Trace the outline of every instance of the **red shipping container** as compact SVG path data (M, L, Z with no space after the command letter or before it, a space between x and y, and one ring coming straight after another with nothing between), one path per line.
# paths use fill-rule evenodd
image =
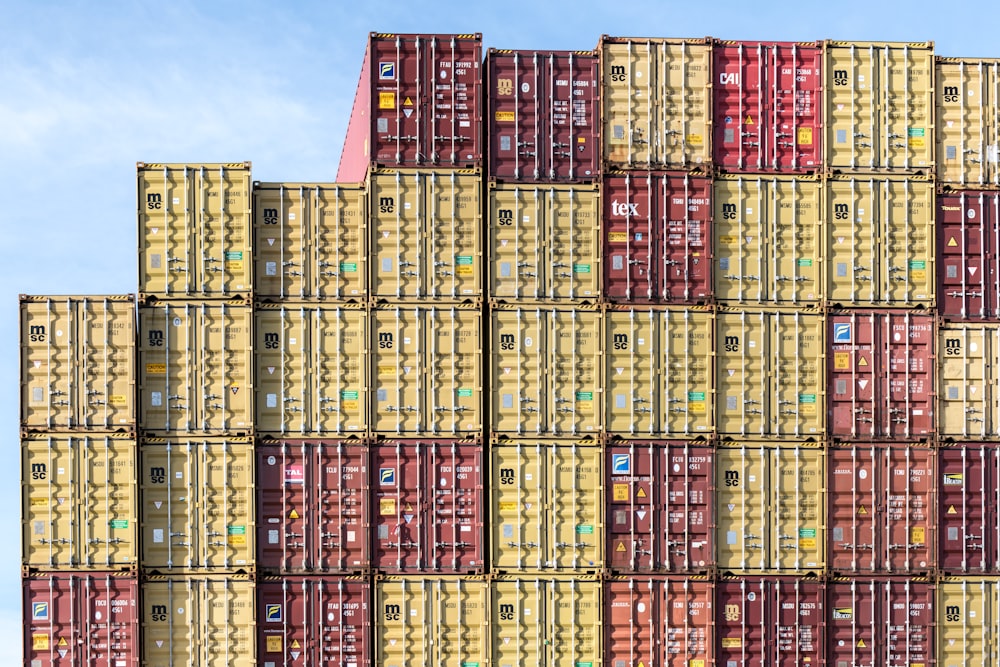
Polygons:
M262 439L256 450L257 480L257 563L262 571L272 573L344 573L365 571L370 565L369 553L370 533L368 449L360 445L360 439L335 440Z
M599 97L598 58L595 52L543 51L513 51L490 49L487 54L486 67L487 95L486 126L489 139L489 177L500 181L537 182L575 182L593 180L599 175Z
M939 498L938 517L940 548L938 568L949 574L1000 574L1000 481L1000 443L989 443L964 443L940 448L938 454L939 480L938 494Z
M860 443L852 447L832 447L828 449L828 487L829 569L842 574L902 573L927 572L934 567L936 528L934 520L934 451L927 447Z
M257 665L264 667L283 665L321 665L325 667L366 667L370 665L371 630L370 615L370 586L367 578L330 576L316 577L288 576L261 579L257 586Z
M827 584L827 647L826 664L830 667L849 665L860 667L913 667L917 665L932 667L936 662L933 648L934 618L933 608L934 586L921 579L893 577L889 578L847 578L830 580Z
M34 667L95 667L107 665L115 667L139 667L138 582L136 576L119 573L53 573L25 578L22 583L23 599L24 664Z
M603 180L604 214L604 294L608 300L621 303L662 303L666 304L703 303L712 297L712 229L712 179L679 172L658 172L637 171L606 175Z
M714 585L710 580L699 578L635 577L612 577L604 583L604 665L611 667L645 665L649 667L690 667L697 664L706 667L714 666Z
M483 484L483 446L475 439L454 440L382 439L372 449L372 466L377 475L374 484L375 509L374 526L375 535L373 561L378 570L395 573L478 573L483 571L483 549L485 494Z
M714 123L713 160L722 170L737 171L799 173L817 171L822 165L822 47L815 43L739 42L716 40L713 49L713 119Z
M937 196L937 237L939 262L938 277L939 312L947 319L960 320L1000 320L1000 193L975 191L944 192Z
M606 449L606 499L607 563L615 572L703 572L714 565L714 449L701 442L613 440Z
M412 167L473 168L481 166L481 82L482 40L479 34L455 35L403 35L371 33L365 55L338 170L337 181L343 183L364 182L370 164L387 167Z
M830 353L828 364L830 376L829 432L836 437L867 439L922 437L933 433L933 410L935 390L934 317L897 310L834 312L828 317Z
M805 664L820 667L824 664L824 629L825 621L823 585L815 580L786 577L754 577L741 578L726 577L716 583L717 638L716 665L740 665L744 667L800 667Z

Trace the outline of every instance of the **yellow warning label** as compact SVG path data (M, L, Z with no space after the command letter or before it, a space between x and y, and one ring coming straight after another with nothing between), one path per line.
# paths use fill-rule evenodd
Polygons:
M908 141L910 147L913 148L921 149L925 147L925 139L922 137L910 137ZM916 667L915 665L912 667Z
M926 271L921 269L917 269L912 271L911 272L911 276L914 281L926 281Z
M742 638L736 637L734 638L722 638L722 648L740 648L742 645Z
M949 247L955 247L958 245L956 240L955 237L950 237L950 238L946 245Z
M691 413L704 414L706 410L706 406L705 402L697 401L693 402L689 402L688 408Z
M517 511L518 507L518 502L508 502L499 502L499 510L503 512L512 511Z
M166 364L159 364L153 363L151 364L146 364L146 370L147 374L166 374Z
M270 653L281 653L283 650L283 638L280 636L268 636L266 640L266 651Z
M50 503L50 499L46 497L36 497L30 499L30 506L35 507L47 507Z
M403 105L406 106L413 106L413 103L410 97L406 97L404 100Z
M300 645L298 641L293 639L293 641L291 645L291 648L296 649L300 648Z
M457 275L470 276L474 274L474 270L473 266L469 265L461 265L456 268Z
M395 92L379 92L379 109L391 109L395 108Z
M647 497L647 493L645 491L643 487L639 487L636 493L636 497L639 498L645 498Z
M581 136L577 138L578 143L586 143L586 137Z
M747 115L745 120L745 124L748 125L752 125L755 123L754 122L751 116Z
M623 542L619 542L616 548L616 552L625 552L626 548Z
M733 235L721 235L719 238L719 242L722 244L734 244L738 243L738 238Z
M858 367L867 367L869 364L866 358L862 356L858 358Z
M911 542L915 544L925 544L925 527L911 527Z
M695 145L699 146L703 144L703 139L702 135L693 134L691 135L687 135L686 139L687 143L691 145Z
M846 370L850 369L850 353L846 352L834 352L834 366L835 370Z
M955 514L957 514L957 511L954 505L950 505L946 513L950 515Z
M495 120L499 122L510 122L515 121L515 113L511 111L495 111Z
M811 550L816 548L816 538L803 538L799 540L799 549L807 550Z
M380 499L379 506L380 515L392 515L396 514L396 503L395 499L390 498L386 499Z
M866 645L863 639L859 639L858 644L857 642L857 647L861 648L865 648L867 646Z
M246 536L242 534L232 534L227 537L228 544L232 546L246 546Z
M867 515L868 513L867 509L862 505L863 506L859 506L857 513L859 515Z
M804 415L814 416L816 413L816 403L803 403L799 405L800 412Z
M689 667L705 667L705 661L702 659L693 659L689 661Z
M354 400L350 400L344 401L341 404L342 409L346 411L351 411L356 412L359 408L359 402Z
M226 260L225 263L225 269L231 271L242 271L244 267L243 260Z
M629 486L626 484L621 484L617 483L613 485L613 499L616 501L625 501L629 500Z
M33 650L49 650L49 639L48 635L42 634L32 634L32 646Z
M576 411L583 413L594 413L594 405L592 401L579 401L576 405Z
M127 399L125 395L110 395L109 400L110 404L118 406L126 405Z
M404 509L408 512L412 512L413 510L412 506L411 504L407 502Z
M797 131L797 143L800 145L813 145L813 128L799 128Z
M628 238L628 234L624 232L610 232L608 235L609 242L627 242Z
M397 373L398 371L397 367L393 366L378 366L378 375L392 375Z
M297 511L293 508L289 513L288 518L291 519L296 519L300 518L300 516Z
M61 646L67 646L68 644L64 637L61 637L56 645Z

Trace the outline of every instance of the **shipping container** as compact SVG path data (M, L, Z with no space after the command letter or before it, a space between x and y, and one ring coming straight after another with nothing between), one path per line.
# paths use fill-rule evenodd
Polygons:
M603 85L601 95L602 107L603 160L606 166L628 169L698 168L708 170L712 159L711 141L712 137L712 47L709 39L658 39L611 37L604 35L599 44Z
M967 188L1000 187L1000 170L997 165L1000 158L1000 60L944 58L938 57L936 61L936 120L937 178L941 182Z
M535 665L547 667L578 667L602 664L602 583L596 577L500 577L490 580L490 626L491 664L499 666L518 665Z
M482 175L479 170L411 169L387 169L373 171L369 179L372 234L371 257L372 261L371 294L379 299L436 299L451 300L472 299L482 297Z
M197 576L169 577L152 575L146 577L141 584L142 614L141 622L143 667L174 667L178 665L197 665L201 667L254 667L258 664L255 643L256 610L255 583L247 576Z
M937 284L939 312L947 320L1000 320L1000 193L977 191L940 192L937 197L937 246L939 267Z
M651 303L674 304L709 302L712 296L712 179L681 172L643 172L607 173L603 178L604 251L603 294L606 300L619 303Z
M254 424L258 433L302 436L359 433L367 429L369 412L368 365L370 360L368 330L368 310L364 304L342 302L314 304L258 303L254 310L256 414Z
M582 573L599 571L604 564L604 552L602 448L593 440L518 439L498 438L490 448L490 491L491 567L493 573L512 572Z
M488 216L489 236L489 297L499 299L546 301L593 300L599 298L602 279L601 262L601 217L600 184L500 184L492 183L489 189Z
M368 430L386 434L436 434L449 435L482 433L483 362L481 334L482 320L479 306L459 305L432 305L381 305L370 313L372 334L372 392L375 398L374 413L370 415Z
M481 137L481 84L482 40L480 34L389 34L372 32L369 37L337 174L337 182L360 182L365 180L369 165L456 168L480 165L482 160Z
M714 181L714 275L715 295L718 302L739 305L767 304L771 306L815 306L822 302L825 294L824 275L822 186L815 176L729 175L719 174Z
M937 518L939 545L938 570L948 574L963 575L1000 573L1000 452L998 443L969 442L939 447L938 464L939 476Z
M614 576L604 581L604 667L654 666L661 667L709 667L715 665L715 621L714 612L715 586L712 580L704 578Z
M836 171L887 171L933 173L935 140L934 135L934 52L932 43L857 42L827 41L824 47L825 128L826 166Z
M937 390L938 414L938 433L944 440L994 439L1000 436L1000 325L976 323L941 323L937 334L940 353L938 365L939 383Z
M400 576L387 575L375 580L376 600L374 618L374 665L447 665L466 666L490 664L489 628L489 586L482 577Z
M1000 580L993 578L946 577L939 580L935 614L937 629L937 666L942 667L995 667L1000 662L997 647L1000 642Z
M85 429L109 431L134 429L136 417L135 392L135 307L133 295L96 296L42 296L20 295L20 421L22 428L37 430L76 430Z
M719 447L716 452L716 483L717 561L719 570L724 572L810 575L823 573L825 564L826 516L826 457L822 448L813 443L797 443L743 442L741 446Z
M734 436L770 436L816 438L825 434L826 377L825 372L825 317L821 310L814 308L794 310L740 310L726 307L718 309L716 316L717 328L717 431L726 438Z
M180 574L195 572L252 572L255 562L254 448L250 439L231 437L208 440L144 438L140 443L141 539L141 565L147 573Z
M253 416L252 355L252 308L242 302L180 301L168 300L139 308L138 372L139 380L139 426L147 434L245 434L251 431Z
M156 164L139 162L137 166L138 260L140 297L205 298L218 299L249 296L252 291L253 262L252 258L251 199L251 163L201 164Z
M830 447L827 454L828 482L828 570L851 576L865 574L908 574L932 571L935 564L937 531L936 513L935 452L927 446L857 443L849 447Z
M136 456L135 438L125 434L48 434L23 435L21 441L21 479L22 565L33 570L133 570L138 566Z
M365 577L269 577L257 580L257 667L275 667L300 664L330 667L369 667L371 663L370 584Z
M819 171L823 164L822 139L822 93L823 87L821 42L748 42L715 40L713 51L713 152L715 165L724 170L762 172L788 172Z
M261 438L256 443L257 566L259 571L281 574L328 574L366 571L370 564L370 486L369 451L360 438L300 440Z
M715 564L715 451L706 440L685 441L629 440L615 438L605 447L606 566L615 572L656 572L687 573L708 571Z
M605 428L608 432L646 437L667 436L694 436L711 434L715 424L715 312L709 307L646 309L614 307L606 309L604 316L606 351L604 355Z
M255 249L254 294L257 299L293 299L302 300L345 299L365 299L368 295L368 193L365 184L313 183L270 183L254 182L253 187L253 245Z
M491 179L524 182L576 182L596 179L600 172L600 116L599 59L594 51L553 51L501 50L490 48L486 57L486 136L488 140L488 174Z
M828 316L830 356L828 360L829 376L829 434L839 438L880 439L916 438L932 434L934 429L935 375L935 317L896 310L831 311Z
M122 573L100 573L60 572L33 576L22 580L23 659L25 667L67 667L86 666L140 667L139 639L138 582L135 576ZM13 647L7 647L11 654L17 650Z
M594 307L508 306L497 305L491 308L491 357L489 367L491 382L491 430L499 433L571 435L599 433L601 427L602 385L602 336L603 314Z

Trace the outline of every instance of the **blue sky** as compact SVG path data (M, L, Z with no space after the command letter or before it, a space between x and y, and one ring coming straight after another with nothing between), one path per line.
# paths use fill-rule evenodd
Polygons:
M214 0L157 2L71 2L0 0L0 367L0 431L6 435L8 462L0 471L0 534L9 536L0 548L0 664L14 664L20 657L19 523L17 294L124 294L136 290L135 162L226 162L251 160L256 181L333 181L368 32L482 32L485 47L524 49L589 49L604 35L808 41L820 39L934 41L939 55L1000 58L995 2L773 2L722 0L712 3L634 0L627 2L399 2Z

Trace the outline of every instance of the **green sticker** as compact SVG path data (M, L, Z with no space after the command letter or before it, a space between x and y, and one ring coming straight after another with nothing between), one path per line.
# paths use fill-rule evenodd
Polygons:
M925 137L925 128L909 128L908 133L909 137Z
M352 262L341 262L340 267L340 271L345 272L352 273L357 271L357 264Z
M456 256L456 265L473 265L473 256Z
M354 400L358 399L359 393L355 390L341 390L341 398L343 399Z
M473 393L472 389L457 389L457 397L472 397Z
M926 269L926 261L922 260L910 260L909 265L910 269Z
M797 265L801 267L811 267L813 263L813 259L798 259L797 261Z
M593 392L578 391L576 394L576 400L593 400Z
M800 538L816 538L816 529L800 529L799 534Z
M574 273L586 274L591 272L591 265L587 264L574 264L573 269Z
M593 663L591 662L577 662L575 667L593 667Z
M243 260L243 251L225 251L225 260L228 261Z
M229 526L227 529L227 535L246 535L246 530L245 526L240 526Z
M461 663L461 667L479 667L479 663L477 662L464 661Z
M816 404L816 394L799 394L799 403Z
M593 525L587 524L583 524L576 527L576 534L582 534L591 535L594 533L594 529Z
M128 529L128 520L110 520L110 527L113 529Z
M705 392L688 392L688 401L705 401Z

